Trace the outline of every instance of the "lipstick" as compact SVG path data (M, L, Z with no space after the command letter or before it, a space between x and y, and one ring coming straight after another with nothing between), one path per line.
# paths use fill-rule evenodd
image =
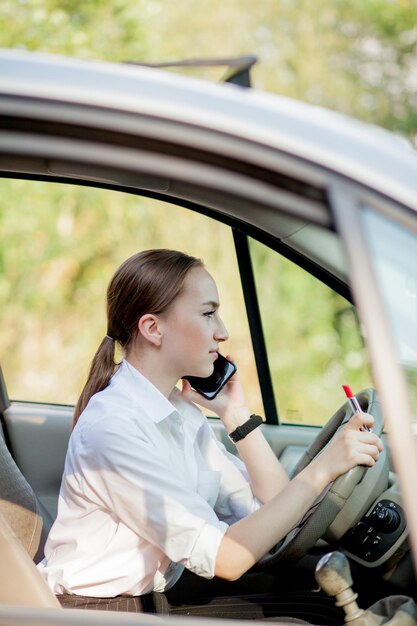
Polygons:
M353 393L349 385L342 385L344 391L346 396L348 399L351 407L354 413L363 413L363 411L357 399ZM364 430L371 432L371 429L365 425L364 424L363 429Z

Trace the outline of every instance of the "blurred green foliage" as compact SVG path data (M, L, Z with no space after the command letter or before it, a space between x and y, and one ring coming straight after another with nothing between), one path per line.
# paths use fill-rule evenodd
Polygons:
M93 188L53 183L0 179L0 221L3 244L0 248L0 351L3 369L11 398L74 404L86 377L91 359L106 331L105 308L105 294L108 283L117 266L126 258L139 250L154 247L168 247L180 249L203 259L218 284L222 302L222 314L232 334L227 349L242 362L241 370L252 406L261 412L258 386L253 377L254 364L246 318L239 313L244 310L243 297L236 279L238 272L230 228L180 207L128 194Z
M4 0L0 4L0 46L112 61L158 62L205 57L215 58L253 53L260 59L253 71L253 86L346 113L400 132L414 142L417 135L416 97L417 3L412 1L368 0L352 3L339 0L213 0L209 3L193 0ZM257 384L253 384L253 361L246 323L236 313L243 302L235 281L236 270L230 234L206 218L202 230L187 211L129 196L82 187L0 180L0 225L2 236L0 252L0 350L12 395L28 399L75 402L94 351L105 330L103 301L106 285L117 264L139 248L167 244L203 257L219 283L226 321L231 329L230 353L238 354L253 410L260 410ZM329 291L315 295L293 268L279 267L280 282L267 306L280 311L273 328L267 328L275 374L289 396L282 413L291 420L312 411L311 421L326 418L318 393L326 375L329 389L337 376L346 371L353 386L369 377L351 310ZM258 271L275 271L259 249L254 251ZM312 389L304 389L304 407L300 399L299 379L293 373L302 370ZM199 69L192 74L219 81L220 71ZM305 309L310 297L315 297L316 309L314 317ZM317 345L305 345L305 336L313 330ZM286 351L281 338L288 339Z
M283 421L309 424L325 422L343 401L342 385L348 380L353 389L358 390L373 386L354 307L338 294L291 262L260 243L251 241L251 250L255 263L255 277L262 321L268 352L271 374L280 417Z
M113 61L157 62L196 57L220 57L252 53L260 58L254 72L254 83L258 88L283 94L346 113L403 132L413 139L417 129L416 107L417 5L416 0L363 0L356 2L341 0L262 0L210 0L209 4L200 0L40 0L3 0L0 4L0 47L18 48Z

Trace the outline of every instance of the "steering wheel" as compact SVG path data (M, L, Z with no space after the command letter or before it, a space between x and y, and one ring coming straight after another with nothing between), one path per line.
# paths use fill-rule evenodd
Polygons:
M382 452L377 462L373 467L357 466L340 476L326 488L313 505L294 528L266 555L260 560L259 565L265 572L270 572L283 563L295 563L313 547L319 538L324 536L335 519L340 513L343 518L342 510L349 509L348 522L339 526L338 539L368 510L374 499L373 493L376 485L383 490L388 482L388 465L386 458L381 458ZM331 418L321 430L299 460L290 477L291 479L300 472L319 454L335 435L340 428L349 421L353 414L350 403L346 402ZM374 417L373 432L380 436L383 428L383 421L380 406L374 389L365 389L356 396L362 409ZM360 498L355 497L354 491L362 487ZM371 478L371 473L376 475Z

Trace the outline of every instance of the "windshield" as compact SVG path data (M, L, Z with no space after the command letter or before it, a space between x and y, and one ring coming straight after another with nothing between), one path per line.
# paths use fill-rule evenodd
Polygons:
M363 215L365 228L368 241L371 247L371 257L394 335L399 359L407 378L415 421L417 421L417 234L368 208L364 209Z

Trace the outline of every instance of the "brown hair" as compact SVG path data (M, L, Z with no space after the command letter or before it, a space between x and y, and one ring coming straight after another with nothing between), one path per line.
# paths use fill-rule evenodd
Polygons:
M127 259L116 271L107 289L107 334L102 341L93 359L87 381L77 402L74 415L74 425L94 394L106 388L117 366L114 360L115 341L117 341L125 352L138 331L137 322L145 313L160 314L165 312L182 290L185 278L190 269L204 266L201 260L178 251L162 249L154 249L141 252Z

